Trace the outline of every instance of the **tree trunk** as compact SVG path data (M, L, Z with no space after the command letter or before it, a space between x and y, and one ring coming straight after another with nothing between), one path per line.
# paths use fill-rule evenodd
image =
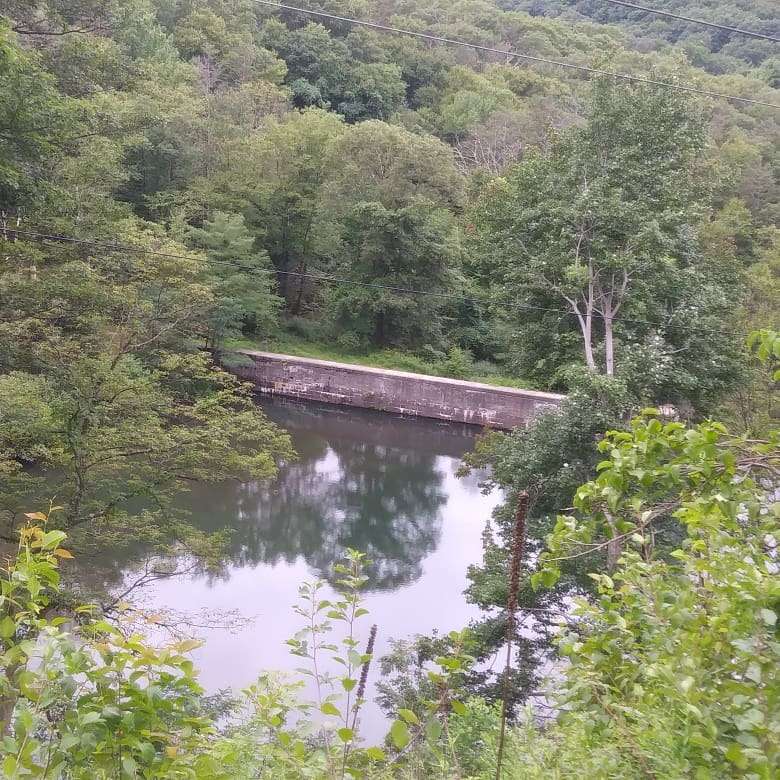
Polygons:
M590 371L596 371L596 365L593 353L593 339L592 335L593 315L595 302L594 295L594 276L592 259L588 259L588 295L586 303L585 326L584 335L585 341L586 363Z
M613 572L616 569L618 561L622 552L622 546L620 538L611 538L607 546L607 568L609 572Z
M622 281L618 283L613 272L611 276L611 282L606 292L599 281L598 294L600 302L599 311L603 317L604 325L605 354L606 374L610 377L614 376L615 370L614 335L614 322L626 294L630 278L628 271L624 270L622 274Z
M383 312L379 312L375 324L375 342L378 347L384 347L385 343L385 317Z
M618 532L617 523L609 511L605 507L604 514L610 533L610 538L607 544L607 569L610 573L614 571L617 565L619 559L622 553L622 540Z
M303 237L301 249L301 253L303 258L299 263L298 272L300 274L296 300L293 313L296 317L300 314L304 289L306 279L305 275L308 269L308 264L306 259L309 253L309 238L311 231L313 220L313 215L310 215Z
M613 320L611 314L604 316L605 340L605 350L606 372L607 376L614 377L614 353L613 330Z
M589 370L596 372L596 365L593 350L592 335L593 313L593 306L594 302L591 283L589 290L585 313L583 314L579 307L577 300L571 297L565 295L563 296L576 316L581 330L586 364Z
M584 319L582 327L586 364L589 370L596 371L596 365L593 351L592 336L592 312L588 311Z

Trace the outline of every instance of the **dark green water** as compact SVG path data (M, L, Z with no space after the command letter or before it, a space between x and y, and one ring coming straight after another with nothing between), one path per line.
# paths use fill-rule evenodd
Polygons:
M366 600L370 616L364 619L363 636L373 621L379 625L378 653L386 649L388 638L463 627L476 612L463 598L467 566L481 559L481 532L497 498L481 494L476 478L459 479L455 474L463 454L473 446L475 431L473 427L343 408L278 400L261 400L268 416L291 433L299 458L270 483L203 485L183 498L195 525L207 531L230 530L229 565L219 576L198 572L151 584L143 596L150 609L172 609L183 619L205 627L198 630L206 644L194 653L204 685L211 690L227 687L239 688L253 680L261 669L293 670L301 661L290 655L284 641L300 628L300 618L292 612L299 584L307 579L331 577L331 567L349 546L366 552L371 560ZM109 567L127 583L139 575L136 566L114 558ZM376 727L382 720L368 711L365 718ZM233 630L220 625L232 615Z

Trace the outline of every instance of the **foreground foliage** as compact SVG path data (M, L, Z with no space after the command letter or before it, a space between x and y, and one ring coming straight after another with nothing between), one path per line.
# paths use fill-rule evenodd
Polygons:
M483 536L483 562L470 568L468 596L487 613L474 625L480 640L479 658L487 659L503 645L506 627L503 609L508 602L507 574L517 493L527 489L531 496L528 546L537 564L547 545L562 546L555 565L545 569L544 588L534 589L527 580L519 592L519 605L528 610L526 626L532 630L515 638L516 658L512 695L516 702L523 702L538 692L539 671L557 655L551 641L561 614L568 613L571 597L594 591L595 584L589 573L610 571L626 545L625 533L634 533L620 513L593 500L585 509L591 521L574 526L559 519L561 507L581 506L581 485L592 477L603 460L604 430L621 431L625 437L634 435L630 422L635 410L642 406L642 399L624 379L598 376L590 372L577 375L575 387L558 410L541 416L530 427L507 434L494 433L481 439L474 452L466 456L466 466L491 469L485 487L505 490L506 501L498 507ZM721 475L723 496L730 492L728 481L736 476L744 461L751 465L751 440L771 442L778 418L771 416L776 400L776 381L772 378L780 348L777 331L765 330L752 334L746 351L754 356L753 369L760 379L759 412L736 418L733 428L744 431L745 447L733 433L705 455L711 457L729 442L736 466ZM652 546L665 554L681 541L682 527L672 516L675 504L670 498L650 524L653 537ZM473 689L493 698L500 695L501 686L496 674L488 671L473 675ZM614 490L633 497L634 491L647 490L648 472L642 471L645 482L627 479L616 484ZM659 495L679 489L681 484L660 482L655 488ZM694 448L677 453L681 460L701 458L703 454ZM695 435L680 423L676 434L683 442ZM575 555L562 549L579 541L586 546ZM666 455L674 451L669 431ZM765 477L777 477L769 471Z
M609 458L600 465L601 475L576 493L577 516L560 517L535 579L540 583L556 576L559 560L606 547L612 574L590 574L598 587L593 601L579 599L573 626L561 637L560 650L572 665L563 689L567 713L561 717L566 741L559 755L576 758L596 776L720 777L741 772L750 777L772 778L780 765L780 682L776 674L780 651L777 622L780 593L777 557L780 511L776 493L780 440L775 435L765 442L748 443L730 437L722 426L711 422L692 428L651 418L634 422L631 433L611 433L599 447ZM663 539L672 524L684 535L678 547Z
M688 427L647 415L634 421L630 432L611 432L603 441L599 477L578 489L575 514L560 517L531 580L537 589L553 585L564 561L608 550L610 573L592 573L597 588L557 621L558 647L566 663L557 669L539 709L528 708L506 737L505 776L539 777L658 778L742 776L770 780L780 768L780 710L777 549L780 532L780 504L777 500L780 439L775 435L764 441L733 437L717 422ZM359 633L364 558L356 551L336 567L338 598L322 598L322 583L303 584L298 612L304 627L289 643L293 653L308 661L310 684L263 674L220 723L196 682L186 653L198 643L181 642L157 650L86 608L64 602L59 586L58 561L69 558L64 532L46 529L47 515L36 514L22 531L18 555L3 575L1 596L3 765L6 777L378 777L493 777L497 767L498 709L464 692L473 663L470 634L451 634L442 644L449 647L415 678L408 678L385 746L364 747L359 732L376 630L372 629L364 652Z

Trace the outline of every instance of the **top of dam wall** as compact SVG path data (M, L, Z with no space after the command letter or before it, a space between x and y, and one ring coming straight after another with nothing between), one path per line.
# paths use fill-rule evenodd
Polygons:
M278 360L330 369L335 368L360 374L374 374L387 377L396 377L421 380L435 384L451 385L467 389L482 390L528 398L537 398L543 401L559 402L565 400L567 396L562 394L531 390L451 378L392 369L388 369L357 364L302 357L278 353L242 349L235 352L251 357L257 357Z
M525 425L539 414L558 408L566 395L498 386L481 383L394 370L251 350L239 350L234 354L245 359L231 362L230 370L241 378L253 382L260 392L302 399L473 424L483 426L507 429Z

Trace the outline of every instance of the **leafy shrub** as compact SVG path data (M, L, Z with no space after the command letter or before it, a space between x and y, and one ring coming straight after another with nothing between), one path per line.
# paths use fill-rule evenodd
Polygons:
M466 379L472 375L474 369L473 360L469 352L456 346L450 349L446 359L438 367L441 373L446 376L461 379Z

